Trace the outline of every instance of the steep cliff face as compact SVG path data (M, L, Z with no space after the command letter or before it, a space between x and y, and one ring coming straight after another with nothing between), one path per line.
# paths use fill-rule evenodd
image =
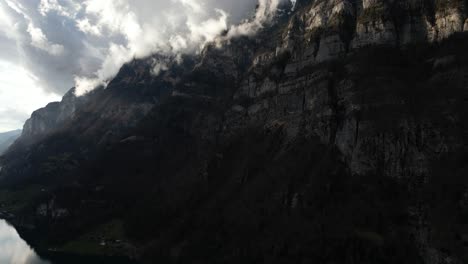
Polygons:
M179 73L184 75L186 67L194 67L191 57L186 57L185 62L180 64L172 60L172 72L164 72L156 76L153 72L155 63L163 58L160 55L142 60L134 61L124 66L117 75L109 84L106 89L100 88L82 97L76 97L72 88L64 97L61 102L50 103L48 106L33 113L30 119L26 122L22 135L4 158L2 174L11 183L21 182L28 179L41 178L53 182L58 177L62 180L61 174L66 175L73 174L82 162L95 158L97 150L120 141L126 136L131 136L131 132L148 113L152 108L171 95L178 83ZM61 162L72 164L62 168Z
M466 2L461 0L446 1L424 0L396 0L392 1L376 0L344 0L322 1L318 0L307 3L303 2L301 11L294 15L284 33L283 44L277 51L291 51L295 60L293 71L307 66L344 55L354 50L371 45L378 45L401 46L412 44L440 41L457 32L464 32L467 18L467 11Z
M64 95L61 102L54 102L49 104L45 107L34 112L30 118L25 123L21 137L19 141L23 144L31 144L49 134L60 128L66 121L74 118L77 107L78 109L85 102L86 98L84 97L79 98L75 96L74 89L72 89Z
M295 11L264 28L253 37L220 38L219 43L207 46L199 56L187 56L180 60L158 56L129 63L107 87L90 94L81 106L60 108L60 104L52 105L31 120L52 120L52 124L29 121L28 134L56 126L56 130L26 150L17 147L4 158L0 175L4 184L43 184L48 191L22 211L22 215L36 215L36 221L50 228L47 243L58 244L81 238L81 234L116 219L122 222L125 230L124 240L140 245L132 253L143 259L168 263L323 263L463 263L468 261L467 250L468 181L466 177L467 130L468 66L468 36L463 33L466 16L465 1L318 0L297 2ZM37 207L52 202L64 215L37 215Z

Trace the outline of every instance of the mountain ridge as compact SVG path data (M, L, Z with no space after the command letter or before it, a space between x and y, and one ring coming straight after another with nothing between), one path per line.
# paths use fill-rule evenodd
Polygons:
M182 65L174 62L156 76L152 74L153 58L133 61L124 66L106 89L100 88L90 94L69 120L61 123L52 132L39 129L41 138L23 150L18 143L2 160L3 169L0 173L4 186L39 184L49 191L20 211L24 218L36 223L39 230L51 231L46 242L56 246L79 238L81 234L115 219L122 221L125 231L122 239L129 244L124 253L144 260L171 263L284 263L297 262L352 263L373 262L396 263L462 263L467 260L464 218L467 212L468 183L463 176L465 172L467 128L463 123L468 115L466 106L467 34L463 33L466 5L464 1L298 1L294 13L261 30L253 37L240 37L224 41L222 46L208 45L199 56L185 56Z
M291 56L291 61L287 64L286 73L299 71L303 68L315 65L324 61L336 59L355 49L371 45L387 45L394 46L407 45L414 43L440 41L452 34L468 30L468 16L466 3L458 0L436 1L395 1L389 2L378 0L355 0L311 1L303 0L296 3L296 11L291 17L287 26L276 47L266 48L271 50L254 55L252 67L269 63L276 58ZM65 95L61 104L52 103L49 107L51 115L58 115L52 125L38 122L41 127L34 127L33 122L41 117L36 118L32 117L25 125L24 133L29 133L32 138L34 133L47 134L44 127L52 127L59 126L60 121L72 118L75 108L80 104L75 102L74 87ZM391 20L392 12L399 12L399 18L404 22L399 23ZM418 37L417 31L425 31L427 35ZM366 39L365 34L375 35L380 37ZM424 23L414 22L414 18L422 19ZM400 32L405 32L409 37L399 36ZM146 60L155 60L151 58L141 60L144 65ZM295 51L306 56L299 56L293 52ZM305 43L305 48L296 42ZM418 25L427 29L416 29ZM344 25L355 22L354 26ZM410 13L411 17L411 22L407 21ZM60 109L51 109L58 106L60 104ZM356 30L350 33L345 30ZM415 14L411 14L414 10L418 10ZM230 46L228 41L223 44ZM390 23L382 26L381 23ZM378 30L374 27L383 27ZM319 47L325 47L325 51Z

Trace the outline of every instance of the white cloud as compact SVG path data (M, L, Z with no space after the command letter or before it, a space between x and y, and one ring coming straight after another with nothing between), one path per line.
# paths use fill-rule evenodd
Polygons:
M212 18L205 21L199 24L190 21L186 22L190 32L190 40L194 43L198 43L202 46L207 42L212 41L223 31L227 29L228 26L227 23L228 14L222 10L217 9L216 12L219 14L218 18Z
M99 78L96 77L92 78L85 77L75 76L74 81L75 79L75 95L80 96L89 92L95 88L101 86L106 86L108 82L103 81Z
M155 76L159 76L160 73L164 71L168 70L168 64L166 61L162 61L154 59L152 64L152 68L151 73L152 74Z
M24 19L28 22L27 31L30 36L31 42L30 42L32 46L48 53L55 56L59 55L64 52L64 47L61 45L53 43L48 40L46 36L43 32L42 29L35 26L33 20L29 14L28 14L26 9L21 3L8 0L6 0L6 4L18 14L23 16ZM16 32L10 32L10 36L11 35L19 36ZM0 13L5 13L2 7L2 12Z
M24 11L24 9L22 5L21 4L21 3L14 2L9 0L5 0L6 4L15 11L20 14L25 15L27 14Z
M198 52L204 44L216 38L220 32L230 28L230 36L253 34L269 21L279 2L289 0L259 0L259 7L255 13L256 0L67 0L0 0L0 61L7 62L18 72L13 73L0 66L0 78L10 75L29 82L6 85L0 82L1 98L9 98L13 101L22 102L35 108L43 106L51 99L63 94L75 84L79 94L85 93L100 85L105 85L118 71L123 64L135 58L141 58L157 52L165 53L177 58L180 53ZM11 108L2 107L4 112L10 109L17 109L22 113L31 113L30 109L23 105L15 105L10 102ZM164 65L154 64L154 73L164 70ZM256 17L238 26L232 26L252 16ZM0 127L2 122L6 118L0 115ZM18 91L10 87L24 87ZM21 117L14 119L22 121Z
M264 24L269 22L275 15L279 5L284 0L259 0L259 2L254 18L238 25L235 25L230 28L228 35L229 38L242 35L253 35L264 26Z
M64 48L62 45L51 43L46 37L41 29L36 27L31 23L29 23L28 28L27 30L31 37L31 45L37 48L47 52L52 55L57 56L63 53L64 52Z
M178 1L184 5L185 6L192 9L194 13L201 13L203 12L202 5L195 0L173 0L171 1L176 2Z
M122 45L111 43L108 54L103 63L101 67L93 77L89 77L75 76L75 84L76 88L75 93L79 96L84 94L90 91L99 86L103 85L105 86L109 81L119 70L121 66L132 59L132 55L126 47Z
M82 77L75 78L78 96L94 88L85 86L105 83L118 72L121 65L134 58L141 58L157 52L175 54L180 53L197 52L208 42L215 40L219 35L229 27L229 14L221 8L208 8L209 0L173 0L168 4L157 4L155 10L159 10L159 17L152 13L145 13L145 8L137 7L145 7L150 10L152 5L140 0L85 0L87 19L79 21L79 28L85 33L97 36L103 35L105 31L109 35L119 35L125 38L126 44L117 47L112 43L109 47L108 54L96 76L90 78ZM232 26L229 31L228 38L244 35L252 35L260 29L273 18L280 3L288 0L260 0L254 17L237 26ZM161 69L156 65L154 72L159 73Z
M230 37L240 35L251 35L263 27L271 18L280 2L289 0L111 0L0 0L0 130L20 127L25 118L34 110L44 106L49 102L57 99L75 84L79 95L85 93L100 85L106 85L118 71L123 64L135 58L140 58L159 52L181 61L180 53L198 52L206 42L214 40L220 32L230 28ZM167 62L155 63L153 65L153 74L158 74L167 68ZM251 17L255 17L237 26L232 26ZM255 11L257 2L259 8Z
M72 17L72 14L68 12L64 6L60 5L58 1L56 0L41 0L40 4L39 5L39 11L43 17L44 16L45 16L50 12L54 11L63 16L70 17Z
M99 26L91 24L88 18L83 18L85 19L77 20L77 26L79 29L80 30L85 33L97 36L102 36L101 28Z
M15 39L25 65L40 78L43 85L47 89L66 91L73 83L67 82L73 79L83 92L92 89L83 85L102 84L115 75L122 64L134 58L141 58L156 52L171 53L179 53L198 52L206 42L213 41L220 33L239 21L249 16L249 10L253 10L257 0L182 0L157 1L135 0L4 0L8 8L7 12L0 5L0 25L9 25L0 29L11 39ZM275 10L280 0L260 0L254 19L239 26L231 27L230 36L250 34L261 28ZM56 59L39 54L30 48L47 53ZM45 63L53 70L47 71L41 69Z
M10 39L16 39L17 33L16 35L15 24L14 22L9 15L5 10L4 4L0 2L0 32L5 36Z
M128 0L88 0L84 3L86 7L87 21L79 21L79 28L85 33L95 35L102 35L106 33L110 36L123 36L127 42L121 46L111 42L106 58L97 74L91 78L81 77L75 78L78 96L94 88L85 85L103 84L115 75L123 64L134 58L142 58L156 52L170 53L193 52L200 49L205 43L213 40L224 30L228 29L228 14L220 9L207 10L203 9L204 4L190 0L172 0L172 4L165 6L167 13L161 17L145 17L145 13L136 7L138 3L132 6Z

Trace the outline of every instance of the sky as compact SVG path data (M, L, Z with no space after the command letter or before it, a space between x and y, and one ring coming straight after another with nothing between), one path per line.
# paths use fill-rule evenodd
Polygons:
M229 37L252 34L268 22L280 3L290 0L52 0L0 0L0 132L21 128L25 121L33 111L53 101L59 101L62 95L73 87L77 87L77 95L82 95L100 85L105 85L118 71L123 64L135 58L142 58L155 53L169 53L174 54L198 52L205 44L218 38L221 32L229 29ZM154 65L159 71L162 65Z

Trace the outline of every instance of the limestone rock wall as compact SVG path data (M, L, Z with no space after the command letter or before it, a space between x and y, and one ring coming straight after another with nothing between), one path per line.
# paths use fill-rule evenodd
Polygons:
M409 44L441 41L455 33L467 30L467 10L466 3L461 0L394 0L390 1L384 0L337 0L327 1L317 0L303 3L305 7L294 15L284 32L282 44L278 48L276 53L291 52L296 60L290 66L294 69L299 69L309 65L346 55L350 51L372 45L404 46Z

